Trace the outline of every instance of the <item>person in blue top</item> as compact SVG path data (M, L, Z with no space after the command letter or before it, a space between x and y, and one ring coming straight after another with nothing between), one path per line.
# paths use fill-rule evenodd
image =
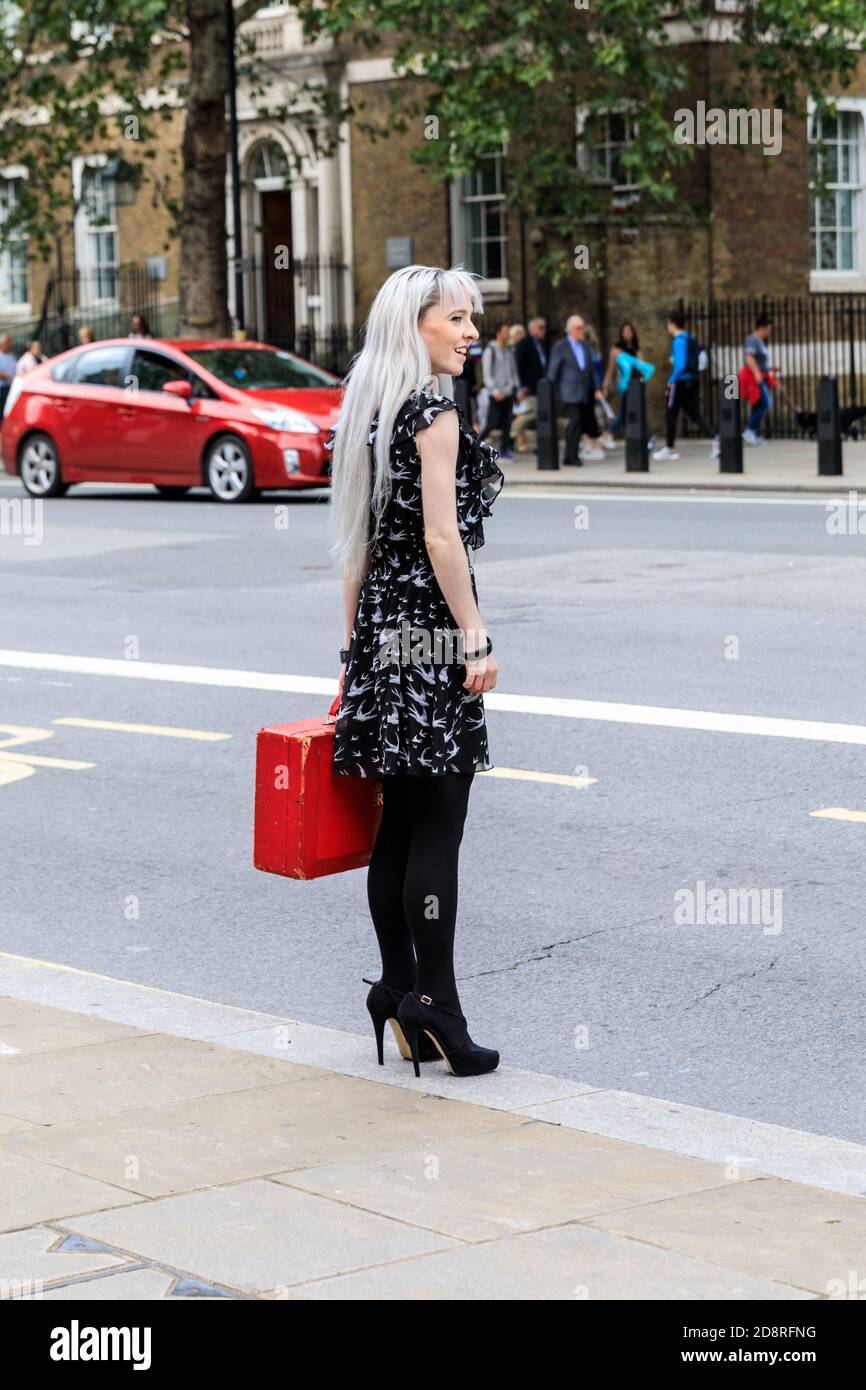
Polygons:
M617 415L610 414L610 422L601 442L607 448L616 445L613 437L623 424L625 405L625 394L632 376L636 370L645 382L654 375L655 367L641 359L638 335L633 324L625 322L621 325L618 340L611 349L602 388L605 401L608 399L616 376L616 388L620 398Z
M666 445L652 454L653 461L675 460L680 456L674 449L677 420L682 409L704 435L712 439L711 459L718 458L720 451L720 441L701 413L698 357L700 350L696 341L685 329L685 318L681 311L675 310L668 315L667 328L673 339L672 370L668 383L666 406Z

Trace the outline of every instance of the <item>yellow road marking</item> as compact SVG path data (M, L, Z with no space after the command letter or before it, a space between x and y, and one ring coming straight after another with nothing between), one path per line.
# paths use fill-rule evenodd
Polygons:
M22 765L15 765L0 761L0 786L10 784L24 779L33 775L34 769L32 766Z
M32 742L44 741L54 736L53 730L7 724L0 724L0 731L10 736L0 740L0 786L10 785L32 775L36 767L49 767L76 770L92 768L94 764L89 762L51 757L19 752L12 752L7 750Z
M53 731L39 728L0 723L0 732L8 733L11 737L0 740L0 748L10 747L35 741L43 740L53 737Z
M13 753L0 749L0 763L19 763L37 766L63 768L71 770L79 770L95 767L94 763L90 762L21 753Z
M866 811L856 811L841 807L833 807L814 811L810 815L821 818L827 818L837 820L842 820L860 822L866 822Z
M496 767L478 775L485 777L496 777L553 783L581 788L596 783L598 779L593 777L578 777L573 775L545 772L537 772L523 769Z
M206 741L219 741L233 738L231 734L218 732L195 730L177 727L130 723L74 717L66 717L53 720L54 724L93 728Z

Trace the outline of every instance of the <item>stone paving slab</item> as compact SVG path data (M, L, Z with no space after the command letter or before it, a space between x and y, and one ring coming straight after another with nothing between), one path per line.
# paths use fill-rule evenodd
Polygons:
M268 1082L286 1083L303 1079L303 1068L294 1068L287 1072L285 1064L203 1043L153 1033L79 1047L75 1046L2 1059L2 1104L5 1112L39 1124L51 1124L138 1107L257 1087Z
M141 1199L136 1195L61 1167L54 1167L4 1149L0 1151L0 1231L11 1231L64 1216L137 1203Z
M295 1286L290 1296L312 1300L525 1300L529 1301L622 1300L808 1300L815 1297L807 1291L719 1267L714 1264L597 1231L576 1223L372 1268L351 1275Z
M771 1277L827 1296L835 1280L845 1289L851 1269L862 1279L866 1239L866 1203L858 1199L768 1177L749 1183L663 1200L658 1203L591 1218L587 1224L743 1271L757 1277Z
M492 1132L382 1155L359 1162L322 1166L306 1171L275 1175L276 1180L350 1204L440 1231L465 1240L477 1241L577 1219L639 1203L647 1203L727 1183L721 1166L532 1122L515 1129Z
M798 1300L830 1297L835 1279L843 1288L866 1248L866 1205L861 1196L787 1180L760 1170L754 1154L776 1159L766 1126L732 1132L729 1117L699 1112L694 1154L666 1150L656 1100L578 1087L573 1094L554 1078L492 1078L490 1106L452 1086L447 1095L432 1067L418 1082L395 1054L369 1077L317 1066L254 1051L240 1011L218 1015L219 1043L152 1031L150 996L145 1001L146 1032L120 1018L126 1033L102 1032L99 1018L34 1000L35 974L29 973L23 1004L0 1013L26 1050L0 1056L0 1296L42 1280L42 1296L58 1301L238 1299L556 1299ZM598 1109L613 1105L623 1134L593 1132ZM857 1158L847 1145L841 1168L833 1180L856 1181ZM807 1162L821 1165L822 1137L803 1135ZM203 1001L190 1001L198 1027L215 1023ZM170 1017L179 1030L191 1026L177 996ZM357 1052L361 1041L345 1034L333 1044Z
M17 1155L28 1156L152 1197L351 1158L355 1159L417 1143L430 1146L456 1135L471 1135L481 1130L519 1127L529 1122L522 1117L367 1082L323 1072L294 1081L195 1099L172 1105L127 1110L109 1117L0 1134L0 1152L13 1147Z
M138 1208L138 1219L123 1211L107 1211L62 1222L63 1226L136 1254L250 1293L271 1292L302 1282L449 1247L456 1243L447 1237L264 1180L257 1180L144 1203Z

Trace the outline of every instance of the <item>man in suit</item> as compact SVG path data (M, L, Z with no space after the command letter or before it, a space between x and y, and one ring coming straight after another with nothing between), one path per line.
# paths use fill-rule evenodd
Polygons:
M548 362L548 351L546 343L547 326L544 317L535 317L528 323L528 332L518 343L515 349L515 360L521 387L517 400L526 407L515 419L514 434L518 453L526 452L525 433L529 427L535 427L537 416L537 385L539 380L544 378Z
M564 405L568 419L563 465L579 466L584 461L595 461L605 458L603 450L595 448L586 450L580 455L581 436L585 434L591 439L597 439L600 433L595 415L594 401L601 398L602 393L596 386L591 353L584 339L585 321L578 315L571 315L566 322L566 337L556 343L551 354L546 376L553 383L556 394Z

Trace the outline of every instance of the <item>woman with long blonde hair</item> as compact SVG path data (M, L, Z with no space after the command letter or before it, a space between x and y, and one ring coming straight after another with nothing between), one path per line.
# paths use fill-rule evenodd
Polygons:
M444 1058L453 1075L469 1076L495 1069L500 1053L472 1042L461 1006L454 971L459 851L474 773L491 768L482 694L496 687L498 668L481 614L470 552L484 544L483 522L504 481L494 448L480 441L444 387L463 370L469 346L479 337L471 316L483 308L475 280L465 269L412 265L396 271L382 284L369 311L362 349L349 369L339 421L327 439L331 454L331 552L343 570L344 632L334 744L334 773L379 778L383 786L383 814L367 875L367 899L382 958L382 978L372 984L366 1003L374 1024L379 1062L383 1063L383 1028L389 1020L401 1053L420 1076L419 1061Z

